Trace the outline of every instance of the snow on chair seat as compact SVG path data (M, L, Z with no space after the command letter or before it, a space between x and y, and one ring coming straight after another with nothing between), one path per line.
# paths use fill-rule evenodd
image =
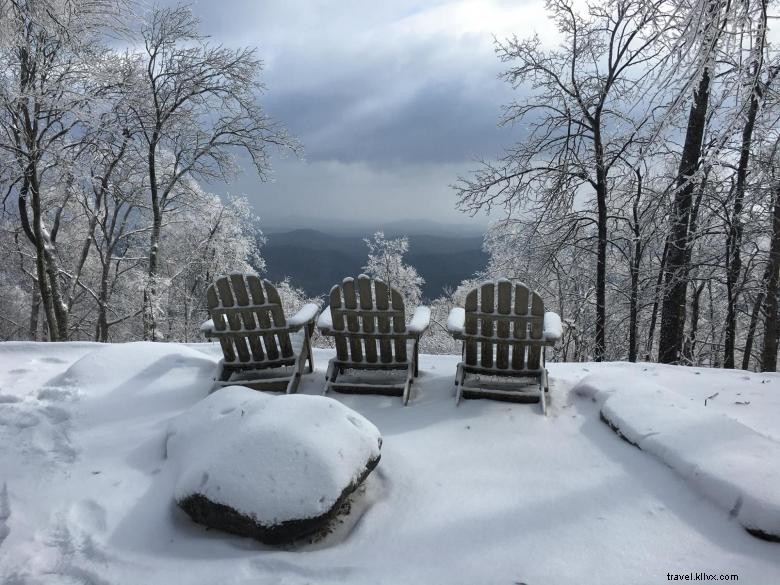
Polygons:
M330 305L320 316L317 325L323 335L335 337L336 356L330 361L326 375L325 393L330 389L342 392L387 394L402 396L404 406L408 403L411 385L418 372L419 340L430 324L430 310L426 307L417 307L408 326L403 299L399 291L378 279L373 279L363 274L356 280L348 277L330 290ZM341 381L337 383L337 378L348 370L352 373L370 371L379 372L406 371L406 376L401 380Z
M447 324L448 331L457 339L463 341L462 360L458 365L456 376L456 402L460 402L461 398L490 398L523 402L541 402L542 410L546 413L546 392L549 388L545 363L545 346L556 344L562 334L560 317L555 313L545 311L541 297L522 283L512 284L507 278L492 282L487 282L467 293L464 308L454 308L450 313ZM467 383L467 375L512 379L509 388L496 389ZM539 392L530 393L519 388L521 379L529 379L539 383Z
M207 288L207 305L211 319L201 324L201 330L207 338L217 337L224 355L215 383L216 387L237 384L258 389L278 390L293 394L297 389L307 360L309 364L308 372L313 372L313 359L311 347L311 337L319 307L312 303L305 305L291 319L286 319L278 292L271 283L256 276L235 273L228 276L220 276Z

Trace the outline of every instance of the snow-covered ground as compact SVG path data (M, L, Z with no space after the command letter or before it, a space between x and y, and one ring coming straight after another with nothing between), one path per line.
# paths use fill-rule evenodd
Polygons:
M551 394L549 417L541 416L538 406L469 400L456 407L452 395L456 356L421 356L421 371L409 407L403 408L398 397L332 395L373 422L383 435L382 460L355 501L343 526L324 541L284 551L196 526L173 502L176 475L164 453L166 430L172 418L207 395L219 352L215 345L133 344L121 345L0 343L0 583L81 583L95 585L153 583L251 584L261 583L447 584L666 583L668 574L698 573L738 575L740 583L775 584L780 576L780 545L755 539L722 506L654 456L625 443L599 419L600 403L570 391L586 377L619 387L623 396L649 381L683 396L691 413L714 412L735 420L776 446L780 441L780 376L642 364L550 364ZM320 393L329 351L316 350L317 372L304 377L301 392ZM636 401L648 400L646 392L637 392Z

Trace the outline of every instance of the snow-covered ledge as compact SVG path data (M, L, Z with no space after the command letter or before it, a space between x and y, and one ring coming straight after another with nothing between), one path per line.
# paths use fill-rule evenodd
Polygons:
M707 497L740 523L751 535L767 540L780 541L780 444L727 416L691 406L689 398L651 381L631 380L630 386L603 375L593 375L585 378L572 390L578 395L590 398L601 404L600 416L623 439L658 459L676 472L693 488Z

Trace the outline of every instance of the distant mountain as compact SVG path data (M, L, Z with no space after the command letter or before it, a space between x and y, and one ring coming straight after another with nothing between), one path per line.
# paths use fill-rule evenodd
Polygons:
M456 224L443 223L427 219L407 219L403 220L393 220L368 224L364 221L335 220L327 222L327 233L336 236L364 237L378 231L384 231L387 236L409 235L407 236L417 235L440 236L450 238L482 237L486 228L486 224L475 221ZM275 222L276 227L265 225L263 229L268 234L274 235L306 231L315 231L317 230L302 229L296 225L294 218Z
M318 296L327 294L330 288L346 276L358 276L367 260L367 247L361 236L333 235L310 229L301 229L285 232L268 234L263 250L263 256L266 261L266 276L272 280L280 280L288 275L294 285L304 289L308 295ZM485 268L487 256L482 250L482 236L409 235L410 249L404 260L416 268L427 283L423 286L423 296L430 299L439 296L445 286L455 287L464 279Z

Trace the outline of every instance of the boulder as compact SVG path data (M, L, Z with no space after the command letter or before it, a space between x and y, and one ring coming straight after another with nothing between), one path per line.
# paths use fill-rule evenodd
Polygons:
M195 521L210 527L272 544L288 543L324 529L351 493L364 481L380 460L381 437L376 427L358 413L331 398L299 394L274 396L239 386L230 386L215 392L186 411L171 422L166 442L166 455L178 473L173 494L177 504Z

